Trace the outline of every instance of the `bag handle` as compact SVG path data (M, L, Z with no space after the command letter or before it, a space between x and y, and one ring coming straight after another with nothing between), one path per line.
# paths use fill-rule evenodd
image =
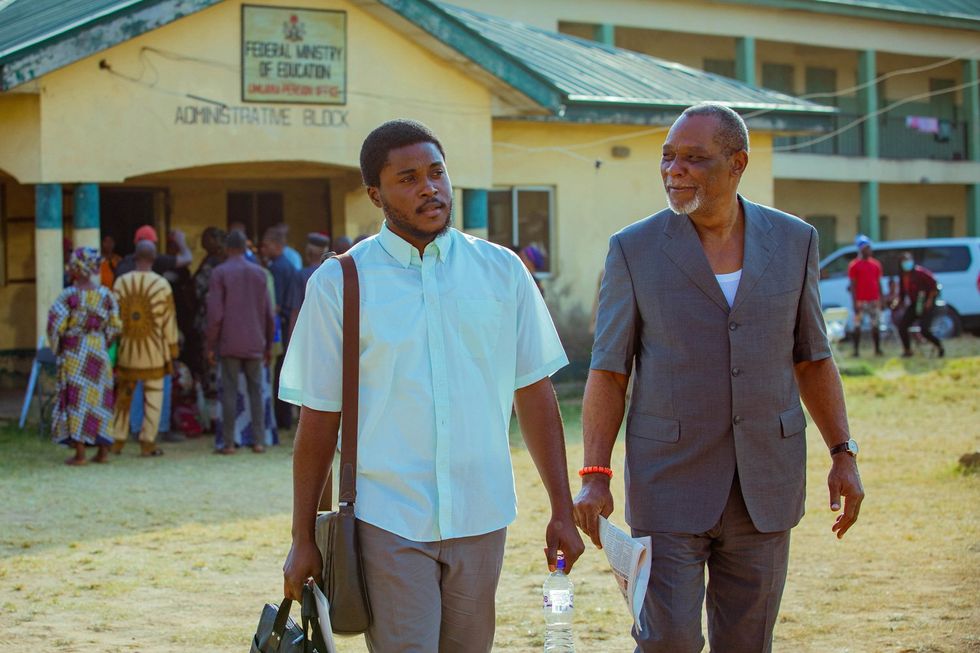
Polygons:
M292 602L290 599L284 599L279 606L266 647L270 651L278 651L279 649L286 626Z
M336 256L343 270L344 294L343 298L342 411L340 475L338 504L341 511L352 511L356 497L357 431L358 421L359 353L359 286L356 266L352 257L347 253Z

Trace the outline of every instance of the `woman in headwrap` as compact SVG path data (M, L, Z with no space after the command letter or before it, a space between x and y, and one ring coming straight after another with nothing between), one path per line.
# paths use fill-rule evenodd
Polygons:
M69 256L68 269L72 282L59 296L50 309L47 322L48 341L57 358L58 394L52 417L52 430L54 442L72 447L76 454L64 462L70 465L86 464L85 446L96 446L98 450L92 462L107 462L108 447L114 442L111 433L114 401L112 365L108 352L109 345L119 336L122 326L117 302L111 290L99 285L101 255L95 248L74 249Z

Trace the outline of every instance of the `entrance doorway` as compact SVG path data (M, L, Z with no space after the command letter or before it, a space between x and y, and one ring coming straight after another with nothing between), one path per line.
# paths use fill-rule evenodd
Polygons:
M103 188L100 192L100 207L101 237L110 236L115 240L117 254L124 256L133 252L135 231L141 226L148 225L157 226L157 207L164 191L149 189Z
M284 221L283 196L282 192L228 192L227 197L227 228L231 228L236 222L244 225L247 238L257 245L267 229Z

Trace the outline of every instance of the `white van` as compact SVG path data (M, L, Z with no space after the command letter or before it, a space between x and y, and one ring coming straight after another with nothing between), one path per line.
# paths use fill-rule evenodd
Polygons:
M931 271L941 285L940 299L931 327L932 332L941 339L956 336L964 329L980 336L980 238L936 238L879 242L872 244L873 256L881 262L884 270L883 285L887 294L889 280L899 278L899 260L903 252L912 251L915 262ZM823 308L845 307L852 311L852 302L849 290L848 265L858 255L855 244L838 249L821 261L821 274L820 289ZM849 318L848 330L854 328Z

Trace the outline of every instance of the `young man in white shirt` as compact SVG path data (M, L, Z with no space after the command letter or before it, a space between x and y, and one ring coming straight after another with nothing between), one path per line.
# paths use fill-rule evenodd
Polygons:
M356 512L366 581L376 617L366 636L369 649L383 653L406 651L474 652L491 650L494 630L494 596L502 564L506 527L517 515L508 437L511 408L515 404L525 441L548 493L552 511L545 533L547 564L553 569L560 548L568 571L585 548L574 526L561 419L549 376L568 363L545 304L525 266L511 251L452 229L452 188L441 143L423 124L398 119L381 125L366 138L360 155L363 180L373 203L385 213L382 232L357 244L349 253L357 263L361 301L359 416ZM329 260L312 275L282 371L279 398L302 406L294 453L293 545L284 566L285 596L300 599L303 580L319 576L322 562L314 541L315 512L336 447L341 404L343 285L339 263Z

